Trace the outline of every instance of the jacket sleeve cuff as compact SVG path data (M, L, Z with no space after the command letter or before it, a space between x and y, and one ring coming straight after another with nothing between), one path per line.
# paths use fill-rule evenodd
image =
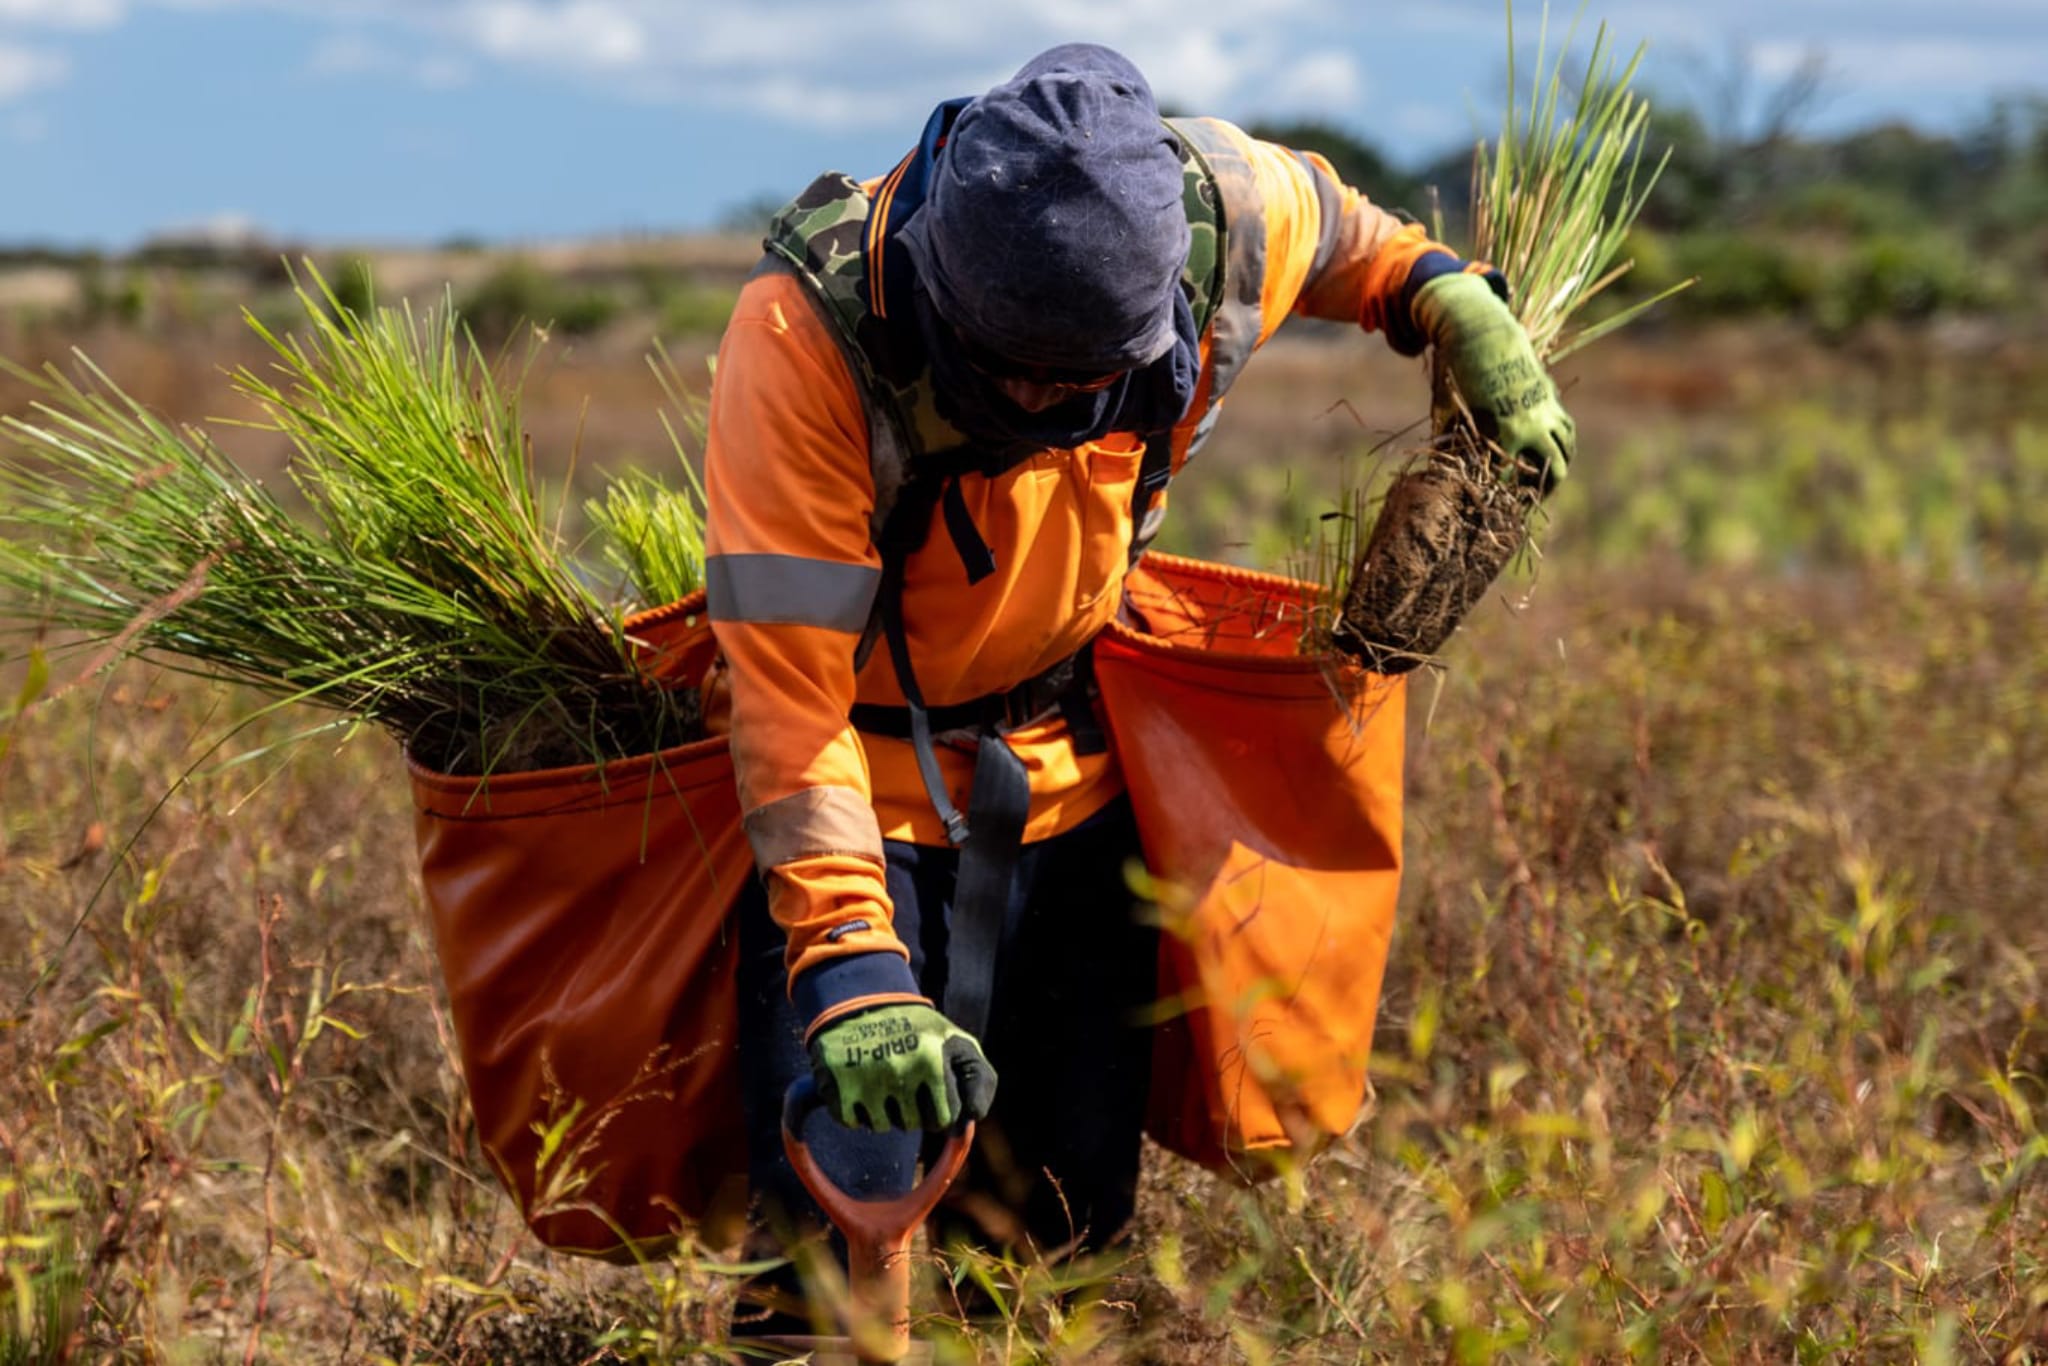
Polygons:
M791 982L790 995L800 1018L808 1022L847 1002L870 996L916 996L919 988L904 957L894 952L874 951L829 958L797 974Z
M1483 263L1469 262L1446 250L1433 250L1419 257L1410 269L1394 307L1388 311L1385 332L1389 345L1403 356L1418 356L1431 340L1414 317L1413 306L1416 294L1430 281L1450 274L1467 273L1480 275L1503 302L1509 302L1509 286L1502 272Z

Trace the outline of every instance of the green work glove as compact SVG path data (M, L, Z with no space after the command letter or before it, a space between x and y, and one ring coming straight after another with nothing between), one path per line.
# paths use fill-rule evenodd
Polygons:
M1524 480L1545 491L1565 477L1575 446L1575 424L1559 400L1557 388L1536 356L1522 326L1481 276L1461 273L1435 277L1417 291L1413 305L1415 320L1438 351L1440 376L1447 372L1483 437L1495 442L1515 465ZM1438 424L1441 429L1456 411L1447 395L1438 394Z
M821 1098L842 1126L880 1132L918 1128L935 1131L952 1128L962 1120L987 1116L998 1080L975 1038L956 1027L928 1003L895 1002L869 1008L830 1022L813 1033L808 1044L813 1073Z

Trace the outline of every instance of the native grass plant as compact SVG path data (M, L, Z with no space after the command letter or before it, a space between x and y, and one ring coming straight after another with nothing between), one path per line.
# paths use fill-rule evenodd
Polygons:
M1507 105L1499 138L1476 149L1472 187L1473 257L1498 267L1512 284L1511 307L1546 366L1625 325L1688 281L1585 326L1573 325L1586 306L1631 269L1619 254L1665 163L1642 164L1650 106L1630 88L1643 52L1619 62L1602 24L1574 84L1570 79L1575 23L1552 61L1548 59L1548 10L1536 57L1536 76L1525 102L1514 64L1513 4L1509 4ZM1379 492L1356 489L1322 524L1326 543L1309 552L1309 571L1330 590L1304 635L1310 652L1344 651L1382 672L1403 673L1429 661L1513 557L1532 548L1531 533L1552 480L1550 472L1523 468L1480 431L1441 358L1432 357L1432 440ZM1370 536L1358 546L1360 514L1370 502L1378 505Z
M232 462L203 430L166 423L81 356L77 373L10 371L37 391L32 413L0 423L20 449L0 466L0 588L15 595L8 609L28 632L74 634L64 649L97 665L142 652L197 674L248 684L282 702L306 702L389 728L419 762L444 771L474 773L555 766L653 752L693 737L690 695L651 686L624 621L631 601L599 590L543 495L521 417L520 396L540 343L495 369L448 308L347 310L317 273L298 292L305 328L290 336L248 319L273 355L268 369L238 371L233 385L263 413L249 423L290 441L290 479L309 510L302 516ZM620 486L597 519L605 556L627 573L641 602L666 602L695 588L702 549L695 487L673 492L644 474Z
M699 588L703 580L704 495L701 483L686 455L687 444L668 411L660 419L675 454L680 490L644 467L632 466L610 480L602 496L586 501L585 513L597 532L601 555L621 576L641 603L651 607L681 600ZM685 431L701 443L706 417L704 399L685 390L669 352L659 348L649 361L673 413L680 415Z
M1604 24L1598 28L1577 85L1566 83L1575 26L1546 70L1547 18L1536 56L1537 74L1525 110L1518 99L1511 9L1506 109L1502 133L1491 148L1482 143L1476 151L1472 192L1474 248L1478 257L1499 267L1513 283L1515 310L1540 358L1553 363L1624 326L1686 285L1682 282L1576 330L1571 323L1590 301L1629 272L1633 262L1619 260L1629 234L1668 158L1668 151L1645 173L1641 160L1651 107L1630 88L1645 49L1618 66Z
M80 1224L91 1222L85 1199L63 1187L61 1174L52 1185L44 1172L0 1172L0 1303L9 1322L0 1331L0 1366L35 1366L63 1361L70 1354L84 1316L91 1262L79 1249Z

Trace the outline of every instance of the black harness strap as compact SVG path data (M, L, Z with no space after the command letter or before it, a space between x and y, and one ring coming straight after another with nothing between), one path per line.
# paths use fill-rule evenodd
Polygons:
M966 817L953 804L937 759L932 712L926 707L910 656L902 608L905 567L912 545L908 533L884 536L884 572L878 604L893 667L906 704L901 713L928 796L950 842L960 849L949 933L944 1011L958 1026L979 1037L986 1029L1004 928L1030 800L1028 772L1000 734L1008 718L980 720L973 784ZM898 531L899 514L917 517L928 531L931 499L923 497L924 512L904 514L901 502L889 519L889 531ZM893 709L875 708L867 719L877 721ZM859 725L861 708L852 719Z
M1076 755L1087 756L1105 753L1108 748L1108 737L1098 718L1092 703L1093 689L1093 660L1091 647L1084 647L1083 651L1074 658L1079 666L1074 684L1061 693L1056 702L1068 729Z
M1152 538L1145 534L1144 528L1157 496L1171 483L1172 433L1167 431L1148 435L1134 490L1131 513L1132 525L1132 540L1129 553L1129 563L1134 567Z
M892 664L907 705L901 710L926 792L953 845L960 845L969 833L968 819L953 805L937 760L932 723L912 666L903 614L903 593L908 560L928 536L933 507L939 493L930 480L914 481L902 491L885 521L878 546L884 566L876 603L881 633L886 640ZM872 643L872 627L863 640L863 650ZM864 653L857 652L857 663L864 662Z
M937 760L933 728L911 665L902 612L902 576L899 569L891 586L886 575L882 589L887 595L882 604L883 629L899 684L905 696L910 738L927 795L946 830L948 841L957 846L966 841L970 832L968 820L953 804Z
M949 931L944 1013L959 1027L979 1037L986 1031L1030 800L1029 776L1022 762L996 729L985 729L979 738L970 803L971 828L960 854Z
M942 500L943 515L949 536L961 558L970 585L976 584L994 573L997 567L994 555L979 531L967 506L959 478L947 479Z

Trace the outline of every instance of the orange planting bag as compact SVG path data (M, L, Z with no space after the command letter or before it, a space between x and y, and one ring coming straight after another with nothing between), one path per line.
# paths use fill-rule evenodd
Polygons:
M1309 1155L1352 1125L1362 1104L1377 1004L1393 925L1400 875L1405 688L1339 657L1304 657L1298 643L1316 588L1290 579L1149 553L1129 578L1126 617L1095 642L1095 665L1112 740L1127 780L1163 920L1160 1008L1148 1129L1162 1145L1212 1168L1264 1176L1276 1155Z
M559 1249L611 1256L664 1241L689 1222L722 1242L735 1232L745 1204L745 1155L736 1076L736 938L728 911L752 868L726 742L721 737L611 764L476 778L411 770L422 875L470 1098L484 1150L540 1241ZM708 669L714 648L700 595L627 622L665 686L690 686Z

